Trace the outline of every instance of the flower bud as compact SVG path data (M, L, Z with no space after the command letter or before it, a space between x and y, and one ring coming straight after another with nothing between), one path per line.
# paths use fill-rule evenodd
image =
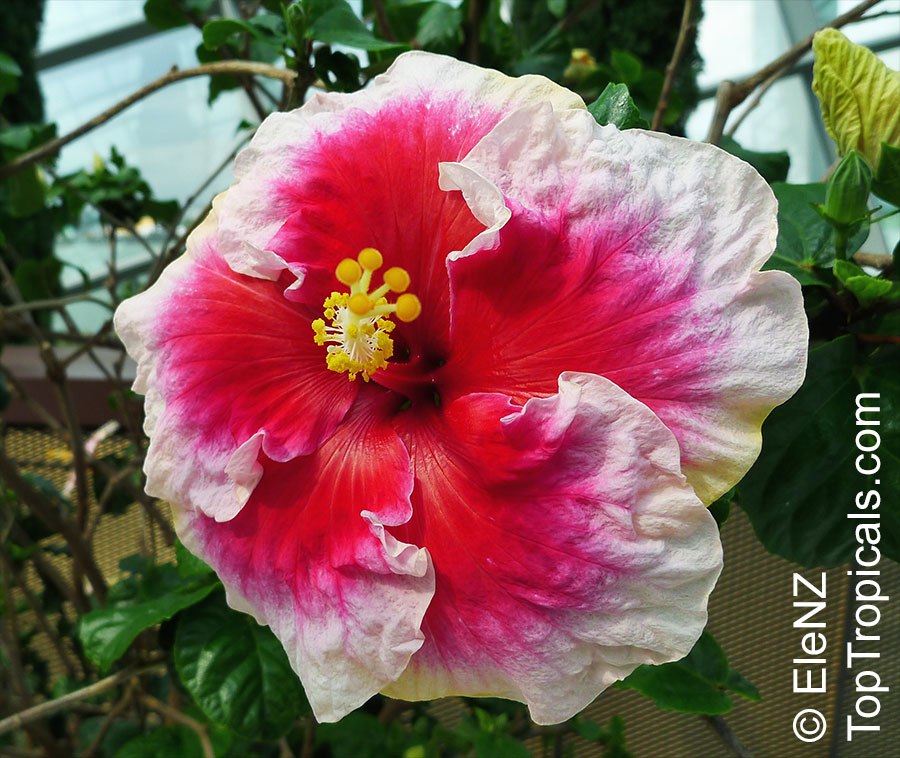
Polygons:
M841 161L831 175L827 183L824 214L832 221L849 226L860 221L867 215L867 205L873 181L873 171L865 159L857 150L851 150Z

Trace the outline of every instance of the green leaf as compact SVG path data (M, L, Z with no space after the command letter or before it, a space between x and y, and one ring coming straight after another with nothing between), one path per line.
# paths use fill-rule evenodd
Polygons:
M763 268L784 270L793 275L801 284L826 286L827 282L817 269L831 269L836 257L833 228L817 211L814 205L824 203L826 189L823 183L799 185L774 182L772 189L778 201L778 234L775 251ZM859 249L868 234L868 223L848 240L847 254L851 255Z
M858 266L848 261L836 260L834 267L834 273L837 278L857 299L863 307L867 307L882 299L889 300L900 299L900 285L896 282L870 276Z
M226 606L222 596L218 594L181 615L177 628L174 649L174 660L180 680L207 717L247 737L266 739L277 739L286 733L294 721L307 707L299 680L291 668L284 650L267 626L260 626L251 616L234 611Z
M147 0L143 7L145 17L148 23L158 29L165 30L183 26L191 22L191 15L196 19L204 17L218 0Z
M621 79L624 83L632 85L636 83L642 78L643 66L640 60L633 55L625 51L619 50L613 50L611 54L611 64L614 70L619 74Z
M825 29L816 34L813 41L814 61L812 88L821 103L823 120L828 131L837 144L841 156L854 149L859 150L866 158L871 166L878 166L882 143L900 148L900 109L897 105L900 100L900 73L891 69L867 48L850 42L843 34L835 29Z
M19 80L22 75L21 69L16 61L10 56L4 53L0 52L0 103L6 95L14 93L18 90Z
M879 314L870 318L856 322L850 327L854 333L887 336L900 336L900 311L893 310L883 314Z
M0 129L0 152L5 160L9 160L26 151L36 147L56 136L56 124L18 124L10 127Z
M660 708L682 712L712 715L726 713L733 708L733 703L726 690L732 691L736 694L758 700L760 695L745 678L729 667L724 652L711 635L705 632L687 656L680 661L656 666L640 666L619 685L624 687L634 689L653 700Z
M400 50L408 46L379 39L370 31L345 0L309 0L306 5L309 22L306 32L306 38L330 44L339 44L370 51Z
M873 186L873 192L879 197L895 206L900 207L900 146L893 146L882 142L880 162L877 167L875 179Z
M207 575L183 579L172 564L147 567L145 577L125 579L111 590L112 606L89 612L79 621L78 634L87 657L105 671L123 655L138 634L170 618L180 611L197 603L219 586L214 577Z
M32 165L6 178L2 183L3 194L6 198L6 211L12 218L22 218L32 215L44 207L45 187L36 165Z
M625 84L614 84L610 83L605 88L596 101L588 106L589 111L600 125L612 124L622 130L633 128L649 129L649 124L642 117L639 109L633 101Z
M162 758L166 756L176 756L180 758L202 758L204 754L197 733L185 725L173 725L157 727L130 740L120 747L116 754L116 758Z
M725 135L720 142L720 147L728 152L753 166L768 183L785 181L790 167L790 158L787 152L762 152L745 149L732 137Z
M567 8L567 0L547 0L547 6L548 10L555 18L560 19L565 15Z
M423 48L439 52L451 52L462 40L462 32L461 28L463 20L461 9L441 2L433 2L420 17L415 37Z
M186 579L192 577L210 575L214 570L187 549L180 540L176 540L175 545L175 553L177 568L180 576Z
M890 417L900 362L873 363L867 356L858 356L853 336L845 336L810 351L806 382L792 399L774 410L763 426L763 446L759 459L740 485L740 506L746 511L760 540L769 551L807 567L836 565L851 560L857 546L854 530L846 515L854 509L855 497L870 483L856 471L855 462L859 453L854 443L858 429L856 425L856 398L861 389L858 378L863 377L863 388L882 387L882 431L890 422L892 434L883 440L884 475L878 488L884 503L900 502L900 443L896 417ZM899 559L897 531L891 536L886 533L880 549L888 556Z
M203 43L207 49L214 50L229 41L232 36L245 32L257 37L259 32L248 23L238 19L224 18L210 21L205 24L202 29Z

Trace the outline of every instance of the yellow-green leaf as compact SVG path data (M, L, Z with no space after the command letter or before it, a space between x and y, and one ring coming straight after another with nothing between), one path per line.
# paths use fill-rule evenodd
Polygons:
M868 49L850 42L842 33L834 29L825 29L816 34L813 43L815 57L812 87L820 102L825 126L837 145L841 156L854 149L859 150L873 167L878 167L882 142L900 147L900 73L889 68Z

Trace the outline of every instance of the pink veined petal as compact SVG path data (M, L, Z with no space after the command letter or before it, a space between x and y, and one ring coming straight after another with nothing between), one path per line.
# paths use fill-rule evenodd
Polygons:
M287 270L278 282L249 277L232 271L219 254L215 233L216 211L190 239L187 253L166 269L158 281L148 290L124 302L115 313L116 329L139 368L134 390L146 394L145 430L151 440L145 463L148 493L185 506L192 506L219 520L231 519L243 506L263 472L255 460L261 448L269 458L282 461L311 452L330 435L351 405L358 389L344 378L323 369L322 350L312 342L311 317L302 306L288 302L282 294L292 278Z
M460 188L473 204L473 214L499 227L491 244L450 261L452 313L451 350L442 382L451 397L475 391L508 392L519 400L554 392L557 375L569 369L606 376L655 412L678 437L685 473L704 502L712 502L741 478L759 454L761 424L767 414L799 388L805 372L807 329L799 286L788 274L758 271L775 244L775 199L755 170L717 148L663 135L597 126L588 114L532 106L508 116L460 164L470 170L464 177L452 165L443 167L444 186ZM506 222L493 201L478 205L493 186L503 194L511 218Z
M410 519L409 495L414 484L406 448L384 419L379 403L386 398L366 387L363 397L330 439L310 455L283 464L263 459L264 474L244 509L229 522L219 523L196 510L176 508L178 534L187 546L211 565L224 583L229 604L270 626L285 648L319 721L335 721L354 709L399 676L424 639L419 627L434 591L434 576L426 550L399 541L389 530Z
M426 640L398 681L386 687L387 695L408 699L428 699L453 694L507 697L526 702L537 723L555 723L569 718L640 664L676 660L688 652L706 624L706 601L722 566L717 526L680 472L678 444L660 420L648 409L604 378L581 373L560 376L558 394L516 407L501 395L468 395L457 400L430 421L399 419L417 476L411 521L395 533L406 542L427 545L436 573L436 591L422 627Z
M223 203L221 238L225 257L235 270L262 277L270 276L265 257L270 250L301 273L302 284L287 297L318 307L335 286L334 268L343 257L355 257L362 248L375 247L383 253L386 266L402 266L411 273L412 289L422 300L424 312L414 324L399 326L397 335L409 352L426 355L445 348L449 305L445 256L464 247L484 229L461 198L441 191L438 184L438 163L459 160L507 113L529 102L544 101L557 108L584 108L578 96L542 77L531 76L514 79L494 71L476 68L446 57L414 52L402 55L372 87L352 95L319 94L297 112L269 116L235 164L238 181Z

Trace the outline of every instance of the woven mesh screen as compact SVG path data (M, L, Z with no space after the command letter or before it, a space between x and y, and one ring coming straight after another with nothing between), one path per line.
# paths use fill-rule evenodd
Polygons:
M855 601L849 597L846 566L827 571L827 609L816 618L826 621L827 690L826 694L792 694L793 659L805 656L800 647L802 632L792 626L799 613L792 605L792 576L797 567L764 551L742 511L735 510L723 529L726 568L711 599L709 628L728 654L730 664L759 688L763 701L755 704L738 698L734 710L724 717L730 729L754 757L799 758L834 756L853 758L900 758L900 710L897 691L900 686L900 618L886 602L878 629L882 641L865 649L881 651L881 657L871 666L892 689L881 696L881 714L867 723L879 723L881 730L846 742L842 724L855 705L853 673L840 670L845 637L853 633ZM603 724L615 715L624 719L629 748L639 758L688 758L731 755L708 722L701 717L663 711L646 699L628 690L609 689L584 714ZM141 510L135 506L121 516L103 516L96 527L95 543L101 569L114 582L120 558L144 549L155 550L160 560L171 560L171 551L153 538ZM12 430L7 438L8 451L25 469L63 486L69 470L60 452L66 445L49 433L30 430ZM812 745L800 742L792 733L793 716L805 707L816 708L826 716L828 727L825 737ZM900 596L900 566L885 560L880 564L882 593L893 598ZM462 705L452 698L433 703L433 713L449 725L462 715ZM567 745L576 756L602 756L602 748L572 737ZM64 674L64 668L46 638L39 635L54 674ZM536 756L543 755L540 740L533 740L528 744ZM125 442L111 439L100 449L101 454ZM801 571L803 575L818 585L819 571ZM57 567L65 569L65 558L56 558Z

